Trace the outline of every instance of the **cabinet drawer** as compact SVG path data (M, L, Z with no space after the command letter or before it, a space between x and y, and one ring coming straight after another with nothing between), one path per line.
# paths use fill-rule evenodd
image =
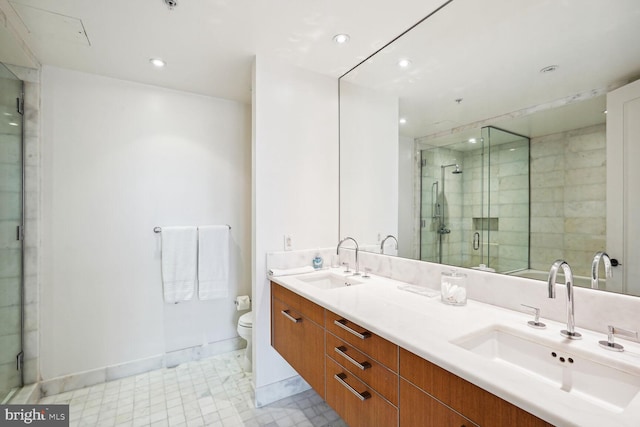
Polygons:
M280 300L312 321L320 325L324 325L324 308L295 293L284 287L274 282L271 282L271 288L272 296Z
M330 333L326 333L326 349L327 355L362 381L370 386L393 404L397 406L398 402L398 375L387 368L372 358L359 351L352 346L336 337Z
M346 319L326 309L326 330L365 353L395 372L397 372L398 356L398 346L368 331L357 324Z
M439 367L404 349L400 349L400 377L407 380L480 426L487 427L515 426L522 427L547 427L552 425L471 383Z
M325 394L324 379L324 330L318 325L310 321L300 313L276 298L272 298L272 330L271 341L274 348L316 391L323 398Z
M398 410L377 393L327 356L326 360L327 368L326 401L342 418L350 427L390 427L397 426Z
M461 415L442 404L426 393L402 379L400 382L400 407L409 409L400 411L400 427L432 426L445 427L475 427L477 425Z

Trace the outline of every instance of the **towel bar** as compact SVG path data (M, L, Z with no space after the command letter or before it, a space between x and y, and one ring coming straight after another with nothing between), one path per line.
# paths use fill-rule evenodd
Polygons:
M161 233L162 229L161 227L157 226L153 228L153 232L156 233ZM227 224L226 224L229 229L231 229L231 226Z

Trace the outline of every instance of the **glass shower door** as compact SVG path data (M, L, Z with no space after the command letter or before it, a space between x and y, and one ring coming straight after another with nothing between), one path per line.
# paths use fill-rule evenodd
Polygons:
M22 221L23 202L22 197L23 176L22 129L23 123L17 100L22 98L23 84L4 65L0 63L0 403L9 397L11 392L22 385L22 379L18 358L22 350L22 284L23 280Z

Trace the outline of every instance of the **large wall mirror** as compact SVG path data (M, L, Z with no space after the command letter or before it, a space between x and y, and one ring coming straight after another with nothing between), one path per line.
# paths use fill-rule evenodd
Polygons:
M361 250L545 280L553 260L564 259L572 266L577 285L589 286L594 253L605 250L612 258L625 259L621 249L608 246L607 214L617 190L607 174L620 166L607 161L607 94L640 78L640 1L567 0L560 2L553 0L450 0L432 14L340 78L340 237L351 236L359 241ZM640 287L618 273L625 265L621 262L611 279L600 280L598 288L640 296Z

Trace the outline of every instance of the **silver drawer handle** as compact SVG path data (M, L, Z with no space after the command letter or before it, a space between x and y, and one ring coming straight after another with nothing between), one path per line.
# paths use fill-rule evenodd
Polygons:
M296 323L300 322L303 319L301 318L296 318L292 316L289 314L289 310L282 310L281 313L282 314L287 318L293 322Z
M342 320L334 320L334 324L363 340L371 337L371 333L367 331L360 333L352 329L345 325L346 320L344 319L340 319Z
M347 348L344 346L334 347L335 352L339 354L345 358L347 360L359 368L359 369L364 370L371 368L371 364L370 363L366 361L362 363L359 362L354 359L347 354L346 355Z
M334 374L334 378L339 382L352 393L356 396L362 401L366 400L370 398L371 398L371 394L367 391L360 393L343 380L345 380L347 376L344 373Z

